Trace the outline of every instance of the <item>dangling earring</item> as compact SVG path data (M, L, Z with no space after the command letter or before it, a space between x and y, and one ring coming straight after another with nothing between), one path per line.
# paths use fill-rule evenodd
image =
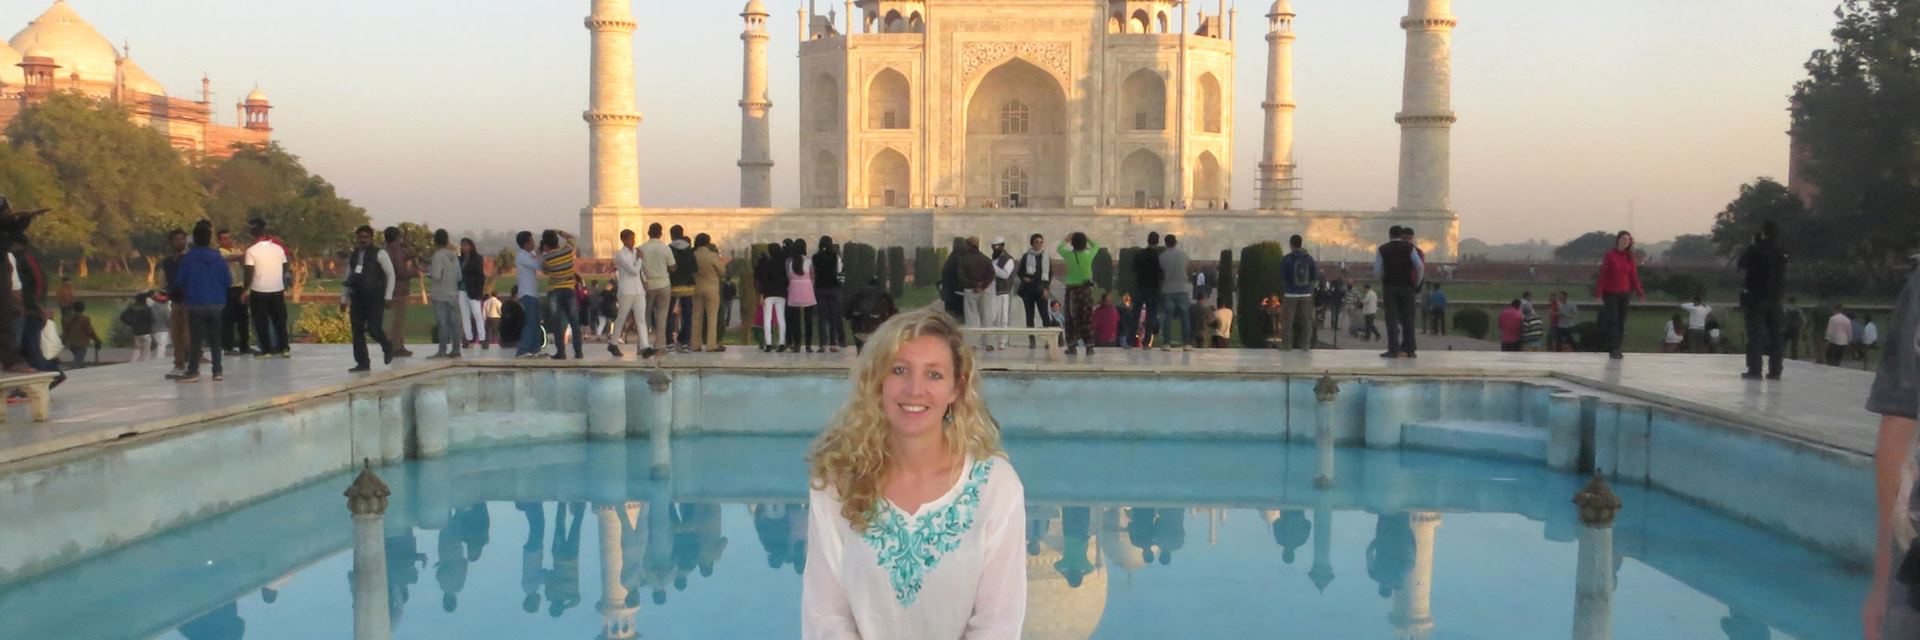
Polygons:
M945 426L951 427L955 420L955 410L950 406L947 410L943 418L943 422Z

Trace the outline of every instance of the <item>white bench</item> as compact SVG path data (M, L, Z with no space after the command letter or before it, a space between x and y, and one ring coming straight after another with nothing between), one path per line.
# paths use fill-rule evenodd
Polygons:
M12 390L22 389L28 401L33 422L46 422L50 417L50 384L56 379L58 374L49 371L29 374L0 374L0 393L10 397ZM6 411L0 408L0 422L5 422Z
M1049 357L1055 356L1059 343L1064 340L1064 328L1057 327L964 327L964 332L971 338L991 338L995 337L1008 338L1026 337L1039 339L1045 342Z

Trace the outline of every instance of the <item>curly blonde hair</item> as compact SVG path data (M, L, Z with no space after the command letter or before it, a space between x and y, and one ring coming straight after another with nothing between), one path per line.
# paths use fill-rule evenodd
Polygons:
M835 490L842 505L841 514L856 532L864 533L872 521L883 490L882 484L891 463L891 427L883 410L882 386L902 345L920 337L932 336L944 339L952 351L958 396L950 409L951 420L944 426L948 445L954 453L968 455L977 460L1003 454L999 426L989 413L981 392L975 356L956 322L943 311L930 307L897 315L876 329L851 371L852 390L847 401L831 420L829 427L814 443L807 457L810 467L810 484L815 490Z

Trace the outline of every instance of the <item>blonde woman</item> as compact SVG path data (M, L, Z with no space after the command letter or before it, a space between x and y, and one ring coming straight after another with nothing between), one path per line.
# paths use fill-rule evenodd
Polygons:
M809 639L888 639L1019 638L1026 604L1025 506L1023 486L1001 448L998 428L982 398L973 353L952 317L929 307L897 316L879 326L852 371L852 395L810 452L811 518L802 607L802 636Z

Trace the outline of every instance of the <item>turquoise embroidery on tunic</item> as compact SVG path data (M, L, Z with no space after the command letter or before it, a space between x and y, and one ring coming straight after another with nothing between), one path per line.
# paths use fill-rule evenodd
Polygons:
M915 517L915 526L910 527L900 510L878 504L873 524L862 537L878 553L877 564L888 573L895 596L902 606L910 606L916 601L926 575L934 569L944 555L959 547L962 537L973 525L981 487L985 483L994 461L989 459L972 465L957 498L945 507Z

